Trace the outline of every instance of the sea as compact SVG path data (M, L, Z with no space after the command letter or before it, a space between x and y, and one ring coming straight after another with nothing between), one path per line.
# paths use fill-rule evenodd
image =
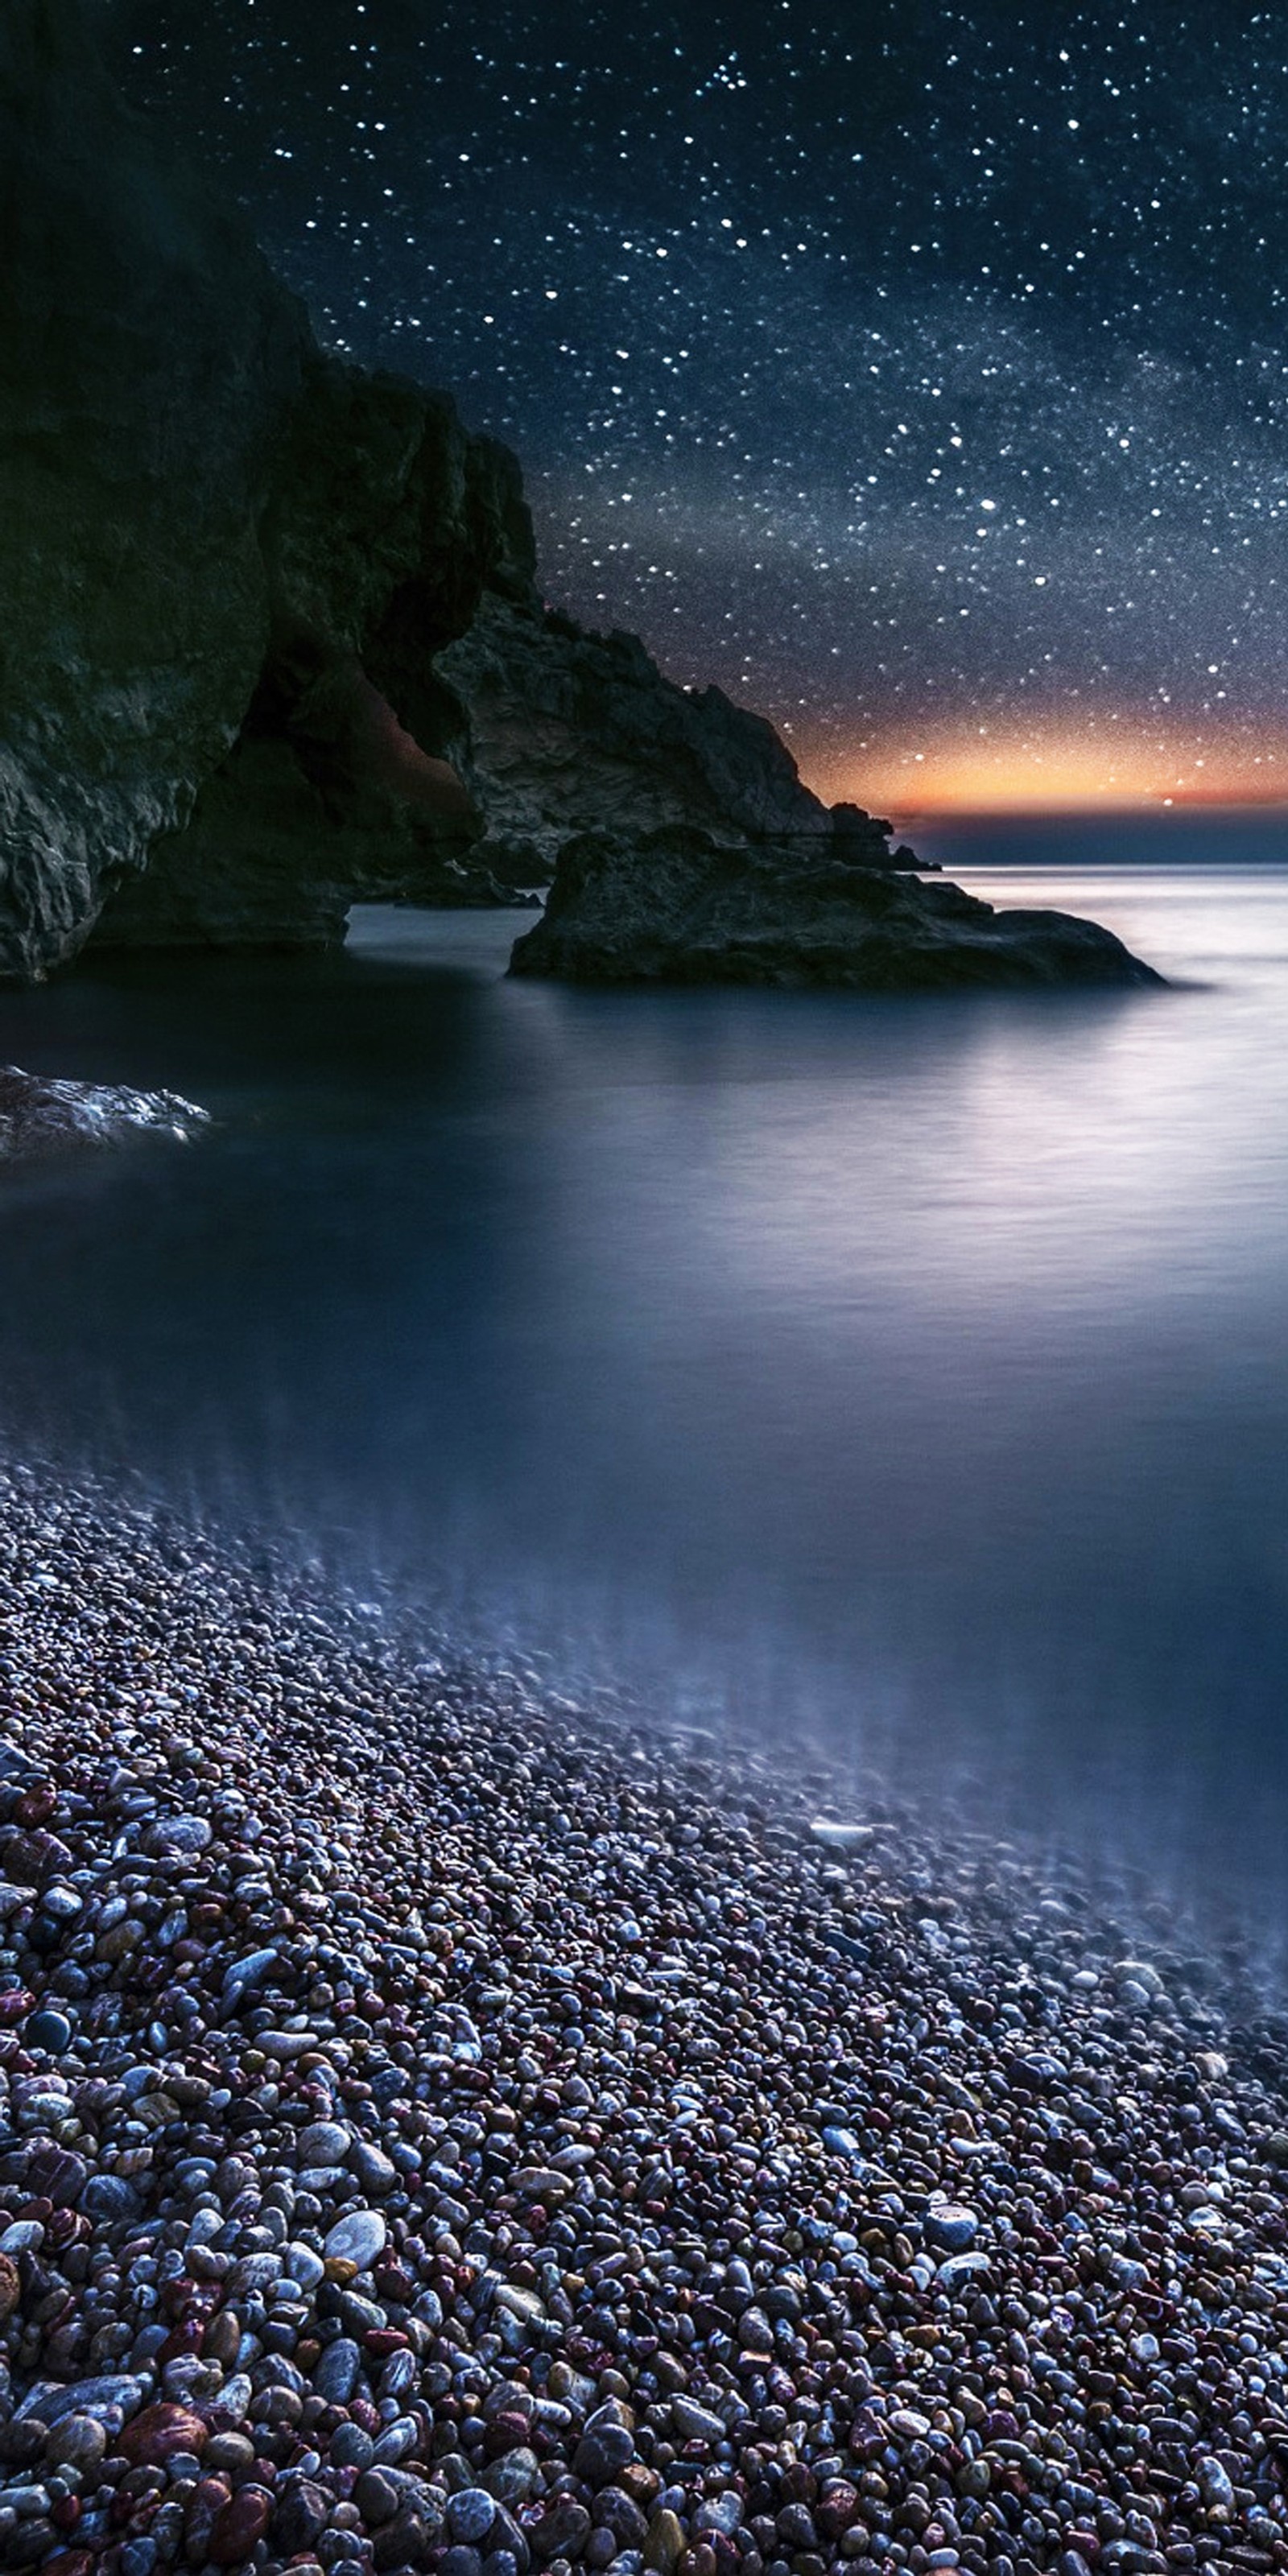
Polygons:
M913 1799L959 1829L1107 1857L1140 1896L1253 1944L1279 1974L1288 1926L1288 814L924 825L919 841L988 901L1077 910L1109 925L1168 978L1166 990L895 999L771 991L591 992L505 978L510 943L531 915L359 910L339 956L96 956L41 989L0 996L0 1056L36 1071L180 1090L213 1114L207 1134L7 1170L0 1181L0 1440L319 1560L372 1607L494 1657L520 1645L561 1693L608 1689L705 1734L827 1750L856 1809Z

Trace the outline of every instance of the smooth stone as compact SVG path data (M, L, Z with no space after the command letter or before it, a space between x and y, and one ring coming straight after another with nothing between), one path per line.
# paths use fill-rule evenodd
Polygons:
M273 2497L266 2489L248 2484L238 2490L215 2519L208 2545L208 2557L217 2566L231 2568L241 2566L252 2557L256 2547L267 2531L273 2511Z
M361 2471L371 2466L374 2459L374 2444L371 2436L363 2427L351 2422L340 2423L332 2437L329 2448L330 2461L337 2467L347 2467Z
M366 2271L384 2249L388 2232L386 2219L379 2213L368 2208L345 2214L330 2230L324 2241L325 2260L352 2262L359 2273Z
M137 2415L120 2436L118 2446L122 2455L133 2465L160 2465L171 2459L175 2453L200 2453L206 2442L208 2429L203 2420L189 2409L171 2402L160 2402Z
M560 2556L575 2560L584 2548L592 2527L590 2514L575 2500L565 2498L556 2503L528 2532L529 2542L535 2554L544 2561Z
M823 2142L830 2152L843 2157L853 2163L861 2163L863 2159L859 2143L853 2132L846 2128L829 2125L822 2132Z
M672 2421L679 2432L687 2438L695 2438L710 2442L723 2441L726 2437L727 2428L722 2418L685 2396L675 2396L671 2403Z
M635 2455L634 2436L623 2426L609 2422L588 2430L575 2451L572 2464L575 2475L583 2479L593 2488L605 2487Z
M271 2529L271 2540L282 2553L293 2556L311 2548L326 2525L332 2499L321 2486L302 2476L276 2492Z
M937 2266L936 2277L950 2295L990 2274L992 2267L988 2256L982 2252L972 2251L960 2255L950 2256Z
M171 1850L186 1853L197 1853L206 1850L213 1840L213 1829L208 1819L196 1814L158 1815L149 1823L144 1836L144 1848L152 1852Z
M396 2188L398 2180L397 2168L385 2153L366 2140L356 2139L351 2142L348 2161L357 2179L365 2190L381 2195L391 2192Z
M392 2521L398 2512L401 2500L396 2481L376 2465L361 2472L354 2489L354 2503L366 2522L379 2527Z
M110 2172L92 2174L80 2194L79 2205L88 2217L107 2224L136 2217L141 2207L139 2193L127 2179Z
M324 2348L313 2374L313 2381L319 2395L334 2404L348 2404L358 2383L361 2366L361 2353L359 2345L349 2337L339 2337Z
M76 1919L84 1909L84 1899L74 1888L55 1882L44 1889L41 1900L43 1911L57 1922L68 1922Z
M927 2239L934 2246L950 2254L964 2253L970 2249L978 2233L980 2223L977 2213L963 2205L943 2203L931 2206L925 2213L924 2228Z
M51 2428L45 2447L45 2459L51 2470L65 2464L88 2474L96 2470L106 2453L108 2437L103 2424L91 2414L74 2413L64 2417Z
M489 2491L504 2505L513 2506L527 2501L539 2484L541 2470L537 2454L525 2445L520 2444L489 2465L484 2475Z
M687 2547L687 2535L676 2513L669 2506L656 2510L649 2525L644 2547L643 2566L655 2576L672 2576Z
M311 2123L299 2133L297 2144L298 2162L303 2166L321 2170L340 2167L344 2163L352 2142L351 2132L339 2123L324 2120Z
M65 2417L75 2414L106 2418L113 2431L141 2405L146 2390L143 2381L130 2374L109 2374L68 2384L39 2380L29 2389L16 2411L16 2421L34 2416L51 2429Z
M33 2014L25 2026L24 2039L27 2046L55 2055L63 2053L69 2046L72 2034L72 2025L67 2016L55 2009L46 2009Z
M474 2545L482 2541L492 2529L496 2512L496 2501L490 2493L480 2487L470 2487L448 2497L445 2514L446 2525L453 2541Z

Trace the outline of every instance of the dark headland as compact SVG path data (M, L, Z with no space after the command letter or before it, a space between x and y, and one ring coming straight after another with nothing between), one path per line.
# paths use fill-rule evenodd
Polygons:
M0 473L0 976L27 980L69 963L92 941L130 947L338 944L352 902L501 903L554 879L552 915L520 958L525 973L694 977L835 982L860 987L1150 980L1111 935L1048 915L997 915L925 880L879 818L817 800L771 726L721 694L675 687L633 636L588 634L543 603L519 462L497 442L468 433L447 395L346 365L318 348L302 307L277 283L240 214L116 96L78 0L10 0L0 21Z

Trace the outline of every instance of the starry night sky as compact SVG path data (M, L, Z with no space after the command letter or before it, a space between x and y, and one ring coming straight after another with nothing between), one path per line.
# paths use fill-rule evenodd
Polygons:
M593 624L635 627L678 679L716 680L781 723L813 783L909 814L932 805L1288 791L1288 13L1172 0L1022 7L922 0L714 0L682 7L634 0L114 0L110 39L132 94L223 168L330 345L453 388L467 417L520 448L535 506L547 593Z

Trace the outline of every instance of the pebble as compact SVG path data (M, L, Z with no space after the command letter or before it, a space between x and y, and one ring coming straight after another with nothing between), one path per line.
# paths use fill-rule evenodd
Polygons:
M360 2209L341 2218L330 2230L325 2238L323 2251L327 2262L348 2262L359 2272L365 2271L383 2251L387 2240L387 2224L382 2214L368 2209Z
M303 2576L519 2576L605 2568L629 2576L815 2576L852 2561L888 2576L1274 2576L1288 2564L1288 2022L1236 1959L1200 1958L1159 1907L1040 1852L930 1825L802 1759L791 1769L622 1710L559 1704L516 1656L487 1670L328 1597L323 1580L165 1516L9 1468L0 1479L0 2449L0 2561L70 2576L286 2566Z
M72 2024L63 2012L51 2008L34 2013L24 2027L24 2045L57 2056L68 2048L72 2035Z
M350 2131L336 2121L312 2122L299 2133L298 2155L301 2166L312 2168L336 2168L344 2163L352 2142Z
M473 2544L483 2541L492 2529L496 2514L496 2500L483 2489L468 2487L448 2497L445 2514L446 2526L453 2540Z
M948 2203L934 2203L926 2210L924 2225L927 2242L953 2255L969 2251L979 2231L979 2217L973 2209Z

